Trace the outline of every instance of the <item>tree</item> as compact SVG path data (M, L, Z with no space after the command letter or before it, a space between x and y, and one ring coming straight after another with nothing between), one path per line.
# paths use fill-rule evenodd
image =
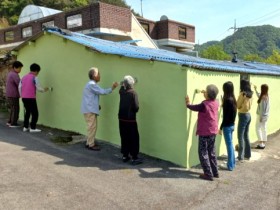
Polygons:
M235 49L237 52L239 58L244 59L246 55L256 54L260 57L265 59L271 55L273 50L277 50L280 51L280 28L275 27L270 25L265 25L261 26L256 26L244 27L239 29L232 35L227 37L219 42L215 43L222 45L225 52L229 54ZM204 49L214 42L213 41L202 44L198 47L195 48L199 50L199 53Z
M273 64L275 64L280 65L280 52L276 50L273 50L272 55L267 58L266 63Z
M33 0L20 0L16 1L10 0L2 0L0 3L0 17L2 18L6 18L10 25L11 24L16 24L19 16L22 10L26 5L34 3L31 1Z
M9 26L9 24L6 18L0 18L0 29L5 28Z
M227 54L223 51L223 47L220 45L213 45L205 49L201 52L200 56L204 58L216 60L230 60L231 58L231 56Z
M257 54L247 54L249 55L245 55L244 58L245 61L252 61L261 62L265 62L265 59L261 57Z

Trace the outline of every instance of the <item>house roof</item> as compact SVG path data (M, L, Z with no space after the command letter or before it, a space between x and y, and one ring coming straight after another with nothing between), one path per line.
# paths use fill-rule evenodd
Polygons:
M100 39L84 35L80 33L72 32L57 28L46 28L45 30L49 33L56 35L80 44L85 46L93 50L101 53L118 55L128 57L147 60L156 61L160 61L170 63L174 63L180 65L198 69L219 71L224 72L231 72L240 73L272 75L280 75L280 66L261 63L251 62L241 62L235 63L224 61L218 61L194 57L185 55L170 51L159 49L154 49L136 46L120 42L114 42ZM24 43L15 48L15 50L20 49ZM35 36L30 39L37 39L38 36Z

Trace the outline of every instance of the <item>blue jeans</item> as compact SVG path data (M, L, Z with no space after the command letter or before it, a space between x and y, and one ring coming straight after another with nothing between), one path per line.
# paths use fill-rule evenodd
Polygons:
M228 159L227 166L230 171L232 171L235 167L235 156L232 138L232 135L234 130L234 126L230 126L226 127L223 127L223 133L227 149Z
M249 126L251 121L251 117L250 113L239 113L238 116L239 116L238 129L238 142L239 146L238 151L238 158L239 160L243 160L245 158L250 158L251 156L251 150L249 136Z

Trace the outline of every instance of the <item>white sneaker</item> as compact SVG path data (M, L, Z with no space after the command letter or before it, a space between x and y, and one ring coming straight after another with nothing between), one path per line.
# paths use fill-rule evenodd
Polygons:
M21 126L17 124L15 125L9 125L10 128L16 128L21 127Z
M226 164L221 164L219 167L219 168L224 170L228 170L228 168Z
M30 131L29 130L29 128L25 128L24 126L23 131L24 132Z
M30 129L31 134L32 133L37 133L42 131L39 129Z

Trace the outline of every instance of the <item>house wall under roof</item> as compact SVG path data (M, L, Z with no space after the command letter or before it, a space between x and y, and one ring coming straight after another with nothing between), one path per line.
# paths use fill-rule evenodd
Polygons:
M86 134L86 126L83 116L80 112L80 106L82 97L82 93L84 86L88 80L88 71L90 67L96 66L100 69L101 75L100 87L111 87L113 81L121 81L125 75L129 74L138 78L139 82L136 84L135 88L139 95L140 107L138 118L141 146L141 152L173 162L185 166L186 148L185 115L186 111L184 103L184 99L186 83L186 71L181 70L181 66L167 63L136 59L94 52L81 45L54 35L46 34L39 38L34 42L21 48L18 53L18 60L24 63L24 67L21 73L21 77L28 72L30 64L35 62L41 65L41 70L39 77L42 86L52 86L54 90L51 92L37 94L38 104L40 114L38 123L52 127ZM106 96L101 96L101 112L98 118L98 125L97 138L119 145L120 139L118 128L118 114L119 98L118 89L111 94ZM23 119L23 109L21 109L21 119Z
M91 66L99 67L101 74L100 86L105 88L111 86L114 80L120 82L124 75L128 74L137 77L139 82L136 84L135 88L139 95L140 109L137 116L140 135L140 149L143 153L169 161L185 167L190 167L199 163L197 152L197 138L195 134L196 129L197 113L188 111L185 106L184 98L187 92L193 103L200 103L203 99L202 94L195 94L195 89L203 89L209 84L213 83L217 85L220 91L218 100L222 94L222 87L223 83L230 80L234 83L236 97L238 96L240 75L236 73L200 70L184 67L173 63L145 60L96 52L87 47L53 34L46 33L32 42L28 42L18 50L18 59L25 65L20 75L21 77L29 71L29 66L34 62L40 64L42 69L39 76L42 86L53 86L53 92L37 93L39 112L39 123L47 126L86 134L86 126L83 116L80 112L80 107L82 96L82 91L88 79L88 71ZM120 146L120 138L118 128L118 116L119 96L117 88L112 94L100 97L101 111L98 121L97 139L107 141ZM251 82L259 86L264 82L270 85L271 107L271 117L268 124L268 132L273 133L280 128L277 117L280 111L277 106L280 102L278 95L279 83L279 77L251 75ZM250 129L251 142L257 141L254 127L255 121L255 111L257 106L255 97L252 112L252 123ZM224 141L221 136L217 136L217 148L218 154L226 154ZM237 143L236 130L234 136L234 142ZM23 119L23 108L21 107L21 119Z

